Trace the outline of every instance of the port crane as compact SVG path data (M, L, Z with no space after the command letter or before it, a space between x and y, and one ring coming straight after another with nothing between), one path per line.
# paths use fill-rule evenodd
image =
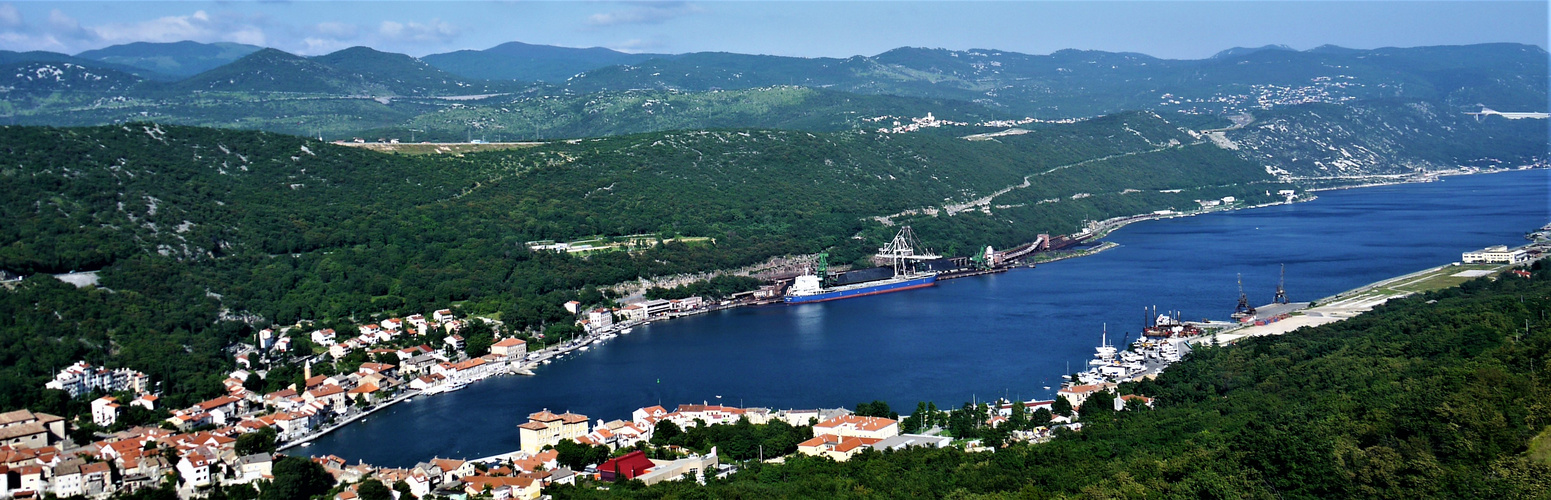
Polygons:
M1286 295L1284 286L1285 284L1285 264L1281 264L1280 276L1273 303L1278 304L1288 304L1289 300Z
M1242 274L1239 274L1237 280L1238 281L1239 295L1238 302L1235 311L1231 316L1235 319L1240 319L1252 316L1256 313L1256 309L1252 306L1250 306L1246 295L1243 290L1242 281Z
M889 243L878 249L877 256L890 261L896 276L905 274L909 271L914 271L913 264L907 265L907 262L934 260L942 257L925 251L910 226L904 226ZM916 248L923 248L923 253L916 253Z

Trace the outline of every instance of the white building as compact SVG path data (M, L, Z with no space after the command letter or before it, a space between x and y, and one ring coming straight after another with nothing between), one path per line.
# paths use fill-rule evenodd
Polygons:
M670 301L674 304L673 310L677 311L687 311L697 309L704 307L704 301L702 297L696 296L693 296L682 299Z
M110 370L94 366L84 361L78 362L60 371L53 380L45 384L45 388L67 391L72 397L77 397L88 392L99 389L107 392L132 391L142 394L148 392L150 382L148 376L143 373L125 368Z
M1463 263L1488 263L1521 264L1529 261L1528 251L1522 249L1510 249L1505 245L1497 245L1475 251L1462 253L1462 259Z
M331 346L335 344L335 331L332 329L325 329L312 332L311 339L315 344L322 346Z
M588 312L588 317L589 325L594 329L601 329L611 327L613 323L613 316L610 310L606 308L598 308Z
M103 427L111 427L116 421L120 407L115 397L110 396L105 396L91 402L92 418L94 423Z
M657 316L666 314L674 310L674 305L671 301L662 299L649 300L641 304L645 309L647 316Z
M831 418L814 425L813 431L815 435L828 434L846 437L853 437L877 439L882 439L899 435L897 422L891 419L879 417L866 417L854 415L845 415Z

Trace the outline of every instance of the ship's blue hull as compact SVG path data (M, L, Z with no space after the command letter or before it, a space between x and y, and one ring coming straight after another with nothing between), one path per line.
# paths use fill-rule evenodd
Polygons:
M904 280L889 280L872 285L866 285L848 289L828 291L817 294L802 296L785 296L785 302L792 304L800 303L817 302L900 291L931 286L935 284L937 276L935 274L917 278Z

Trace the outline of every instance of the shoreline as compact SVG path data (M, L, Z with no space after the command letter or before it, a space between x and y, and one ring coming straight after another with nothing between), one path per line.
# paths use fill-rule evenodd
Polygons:
M653 322L741 307L772 305L768 301L720 305L645 322L618 323L608 328L587 334L576 342L553 345L544 349L528 353L522 360L513 362L507 372L496 376L507 375L537 376L537 371L547 362L561 361L564 356L604 340L603 335L624 335L623 330L648 325ZM1104 225L1090 238L1095 241L1131 224L1146 221L1191 217L1222 212L1231 212L1318 200L1317 196L1310 195L1287 201L1279 201L1254 205L1199 209L1194 211L1165 214L1148 213L1117 217L1099 223ZM1344 317L1327 316L1328 321L1309 324L1310 320L1288 321L1293 318L1308 318L1304 311L1316 309L1315 306L1294 312L1297 316L1264 326L1246 325L1218 331L1216 335L1222 343L1231 343L1246 337L1274 334L1246 332L1244 330L1275 326L1279 328L1309 326L1330 323L1356 316L1360 311ZM300 440L289 443L279 450L292 449L345 426L377 411L408 399L400 397ZM1048 260L1038 260L1031 256L1021 259L1028 264L1041 264L1094 255L1119 246L1113 242L1105 241L1096 246L1054 257ZM1323 298L1313 304L1319 305L1330 299L1400 280L1404 278L1451 267L1450 263L1354 288L1331 297ZM1305 189L1306 193L1321 191L1431 182L1436 180L1413 178L1394 182L1323 188ZM1539 169L1546 167L1530 167L1471 172L1453 171L1438 174L1447 176L1489 174ZM1191 342L1206 342L1215 335L1207 334L1191 340ZM1244 332L1230 339L1221 340L1221 336L1233 332Z

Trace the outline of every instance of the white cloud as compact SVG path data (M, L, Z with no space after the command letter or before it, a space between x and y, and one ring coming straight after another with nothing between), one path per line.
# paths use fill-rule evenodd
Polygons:
M437 19L433 19L425 23L414 22L402 23L391 21L383 21L379 27L378 34L384 39L396 42L446 43L454 39L460 34L458 28L451 24Z
M594 14L588 17L586 24L595 27L600 27L635 24L644 24L651 25L660 24L675 18L705 11L698 6L682 2L661 2L644 4L628 9Z
M52 9L49 15L49 33L54 36L72 40L91 40L97 37L95 34L82 28L77 20L65 14L58 9Z
M0 46L8 50L25 51L41 50L54 51L66 51L71 49L55 37L47 34L33 34L13 32L0 32Z
M0 4L0 27L9 28L16 28L20 27L24 24L23 19L19 11L12 3Z
M638 53L662 49L667 45L663 40L655 39L631 39L606 47L621 52L632 53Z
M334 39L352 39L358 36L359 30L358 26L349 23L335 22L321 22L312 26L310 31L315 35Z
M110 23L87 28L95 33L102 41L112 44L141 41L152 42L171 42L189 40L204 42L225 41L262 45L268 40L262 27L248 23L245 19L237 17L213 16L201 9L189 15L169 16L135 23Z

